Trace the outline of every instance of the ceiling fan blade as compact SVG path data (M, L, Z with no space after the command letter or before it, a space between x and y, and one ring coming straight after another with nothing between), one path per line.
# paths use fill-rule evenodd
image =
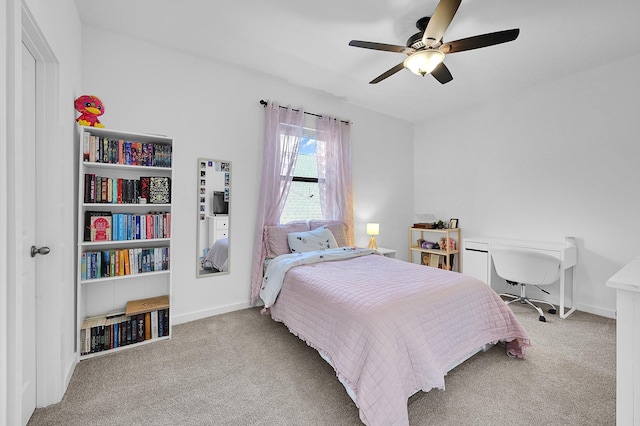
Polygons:
M422 38L422 42L428 47L432 47L438 43L439 43L454 17L461 2L461 0L440 0L436 8L427 25Z
M404 69L404 62L401 62L401 63L390 69L382 74L371 81L370 80L370 84L375 84L379 82Z
M392 52L410 54L416 51L414 49L409 47L403 46L372 42L356 40L353 40L349 42L350 47L351 46L375 50Z
M449 70L445 65L444 63L440 63L431 73L435 79L439 81L441 84L445 84L451 81L453 78Z
M507 30L485 34L449 42L443 44L439 50L446 54L470 50L495 45L515 40L519 34L520 29L510 29L512 30Z

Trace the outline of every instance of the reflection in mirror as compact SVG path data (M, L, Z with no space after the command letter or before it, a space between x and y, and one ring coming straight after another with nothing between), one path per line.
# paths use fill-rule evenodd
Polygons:
M229 272L229 232L230 228L229 215L231 171L231 163L227 161L199 158L197 166L198 181L197 186L197 270L197 277L202 277Z

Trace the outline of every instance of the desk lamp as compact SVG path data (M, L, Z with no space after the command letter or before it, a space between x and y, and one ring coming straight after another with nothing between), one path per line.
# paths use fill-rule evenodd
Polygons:
M367 226L366 230L367 234L371 236L371 238L369 242L368 248L371 249L377 250L379 248L375 239L375 235L379 235L379 224L377 223L367 223Z

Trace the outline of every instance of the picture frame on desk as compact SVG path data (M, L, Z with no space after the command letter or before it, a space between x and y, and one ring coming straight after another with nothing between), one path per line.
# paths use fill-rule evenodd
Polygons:
M449 229L454 229L458 228L458 219L451 218L449 222Z

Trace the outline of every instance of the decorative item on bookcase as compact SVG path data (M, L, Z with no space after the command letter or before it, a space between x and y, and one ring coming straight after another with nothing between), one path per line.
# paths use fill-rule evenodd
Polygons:
M90 95L83 95L74 100L74 108L82 114L75 120L82 126L91 126L100 128L104 128L104 126L97 117L103 115L105 111L104 106L98 97Z

